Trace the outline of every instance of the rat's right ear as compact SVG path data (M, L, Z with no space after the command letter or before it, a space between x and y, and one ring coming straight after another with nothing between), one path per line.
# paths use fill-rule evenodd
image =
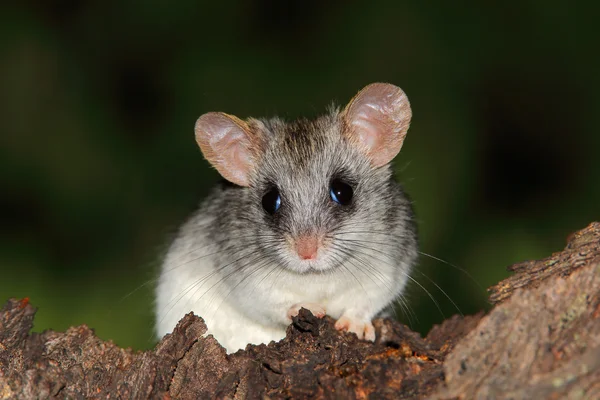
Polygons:
M203 115L198 119L195 125L195 132L196 140L205 157L218 171L224 178L233 183L242 186L249 186L249 178L255 164L255 153L257 142L256 136L247 123L234 116L217 112L211 112Z

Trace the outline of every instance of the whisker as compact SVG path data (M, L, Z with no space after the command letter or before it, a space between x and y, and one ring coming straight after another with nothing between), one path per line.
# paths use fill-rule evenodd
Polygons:
M196 301L200 300L202 297L212 289L229 279L232 275L238 273L243 269L257 262L261 262L269 256L263 255L258 255L253 259L249 260L245 258L252 254L248 254L233 262L228 265L229 266L233 265L234 270L222 277L204 292ZM236 267L235 263L243 259L245 259L245 264ZM212 272L218 273L226 268L219 268ZM200 285L190 297L193 298L195 294L200 288ZM277 244L273 244L269 247L273 247ZM257 249L254 253L260 253ZM213 297L216 292L216 290L213 294ZM210 274L214 276L213 273Z
M436 306L436 307L444 319L446 317L445 316L439 304L428 290L409 274L405 272L400 269L400 272L409 279L416 284L422 289L423 289L428 296ZM361 254L363 254L367 256L375 258L374 256L364 252L354 247L353 251L355 251ZM384 260L382 260L378 259L378 260L387 264L395 268L395 266ZM356 243L355 246L360 247Z
M132 291L125 295L119 299L118 303L120 303L128 298L143 288L151 284L159 281L161 276L168 274L188 264L199 260L203 258L212 256L232 250L232 248L226 248L194 258L169 269L161 271L161 273L158 277L150 279L144 282ZM197 249L190 251L178 258L178 259L183 258L187 255L191 254L199 250ZM238 249L243 250L246 246L241 245L239 246L233 247L233 249ZM237 251L233 253L234 255Z
M423 255L452 267L459 271L463 273L469 278L470 278L473 283L475 283L482 292L485 292L484 288L480 285L478 281L465 269L455 265L449 262L429 254L419 251L419 254Z
M268 261L269 261L268 257L262 256L262 260L256 260L251 264L255 264L256 266L248 275L244 275L241 280L232 287L213 312L212 317L213 319L215 315L220 307L225 303L228 298L237 288L242 282L250 280L251 276L255 273L259 271L268 265ZM216 293L216 290L210 300L209 298L208 305L212 302ZM256 261L260 261L257 264ZM204 295L203 294L200 298Z
M385 255L385 254L377 249L366 246L362 243L371 243L381 245L391 245L387 243L375 242L366 240L339 238L338 236L337 240L344 242L351 242L355 245L375 251ZM461 316L463 314L459 307L445 291L436 283L429 277L421 271L414 269L432 283L439 291L443 293L446 298L451 302ZM436 260L444 263L455 268L460 271L464 272L468 276L475 282L481 290L481 286L469 275L467 271L452 264L436 257L430 256L432 258ZM424 255L429 256L428 254L419 251L419 253Z
M224 280L230 277L235 272L256 260L257 259L247 259L245 255L218 268L214 269L209 273L200 278L184 289L184 291L167 303L163 309L163 312L170 304L171 306L167 312L159 322L161 322L168 313L172 311L176 304L191 291L195 288L194 294L189 297L193 298L195 296L195 292L197 292L207 280L219 273L223 272L225 269L233 266L235 270L223 277L209 288L205 293ZM247 263L236 269L235 264L244 259ZM236 255L242 250L235 252Z
M252 238L253 239L261 238L272 239L278 239L277 235L271 234L266 234L255 233L241 236L237 236L234 238L237 243L242 239ZM209 245L219 247L224 244L227 244L231 242L232 238L228 237L221 240L210 239ZM190 255L191 254L200 250L201 249L195 248L180 255L172 261L175 262ZM242 243L232 246L228 246L222 251L225 251L232 248L245 247L247 243ZM212 253L211 255L216 253Z
M417 272L423 276L430 282L434 285L435 285L438 290L443 293L445 297L449 300L456 309L461 316L464 316L462 312L458 306L444 290L436 283L429 277L427 275L420 271L415 271Z
M402 296L397 296L385 280L384 278L385 276L371 264L361 258L359 259L357 255L353 251L353 249L338 245L338 250L342 251L350 258L354 258L360 261L384 284L390 293L395 299L394 301L398 300L405 313L409 319L409 321L412 325L412 320L411 315L413 315L418 321L418 317L410 309L410 308L403 298ZM364 274L370 278L376 286L380 286L367 274L361 270ZM405 306L406 308L402 307Z
M373 308L371 299L368 293L364 287L364 286L356 276L344 263L340 263L341 268L349 273L359 285L364 293L366 298L368 299L370 304L371 304L371 308ZM351 264L355 266L355 264L349 260ZM357 270L361 270L358 267Z
M386 287L391 294L394 294L391 288L385 280L383 275L371 265L364 260L357 257L350 249L343 246L338 245L336 250L340 251L344 254L350 259L355 259L358 261L363 263L366 267L371 269L372 271ZM371 279L375 285L379 286L368 274L367 276ZM360 268L356 268L363 272Z

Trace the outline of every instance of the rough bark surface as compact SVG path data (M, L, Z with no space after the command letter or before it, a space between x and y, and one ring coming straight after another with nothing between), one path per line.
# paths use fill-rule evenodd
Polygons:
M135 352L101 340L87 326L73 327L63 333L55 332L31 333L35 309L25 300L9 300L0 313L0 398L149 398L218 399L313 398L358 399L371 398L424 398L443 399L466 398L569 398L600 399L600 224L594 223L570 237L566 250L545 259L517 264L509 268L516 274L491 288L490 300L497 304L488 314L463 317L454 316L432 330L425 338L393 320L376 320L377 340L374 344L357 340L355 335L336 332L331 318L318 319L304 309L288 328L286 338L277 343L249 347L229 356L212 336L202 337L207 328L202 319L191 314L182 319L173 333L164 337L153 351Z

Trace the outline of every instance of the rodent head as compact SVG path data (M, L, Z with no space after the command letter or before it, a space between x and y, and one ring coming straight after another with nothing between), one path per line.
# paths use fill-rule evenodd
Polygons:
M313 121L303 120L287 123L278 119L264 120L251 119L244 121L223 113L206 113L198 119L195 129L197 142L206 158L224 178L235 184L246 188L249 205L247 222L260 225L258 245L284 267L299 273L330 270L344 262L354 246L353 239L368 236L393 245L393 241L384 239L386 231L397 230L403 219L390 210L401 194L391 180L390 162L400 150L410 124L411 112L409 101L402 90L392 84L374 83L361 90L342 111L334 109Z

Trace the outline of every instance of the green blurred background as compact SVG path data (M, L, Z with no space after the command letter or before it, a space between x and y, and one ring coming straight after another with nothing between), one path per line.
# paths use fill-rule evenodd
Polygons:
M391 82L405 89L411 101L415 118L395 168L415 202L423 251L468 271L473 278L447 264L423 257L413 276L439 304L441 312L424 290L414 283L407 294L416 317L402 319L422 332L456 312L452 303L432 282L439 285L466 315L487 307L485 288L507 276L505 267L517 261L543 257L563 248L566 236L599 218L600 182L600 81L598 9L590 3L534 1L512 2L384 1L362 2L340 1L101 1L69 0L49 2L39 0L0 5L0 219L0 300L28 296L39 309L34 330L89 324L102 338L139 349L152 346L152 285L140 286L154 277L160 255L172 233L218 178L203 159L193 139L195 118L207 111L225 111L241 117L278 115L288 118L317 115L333 100L344 105L362 86L375 81Z

